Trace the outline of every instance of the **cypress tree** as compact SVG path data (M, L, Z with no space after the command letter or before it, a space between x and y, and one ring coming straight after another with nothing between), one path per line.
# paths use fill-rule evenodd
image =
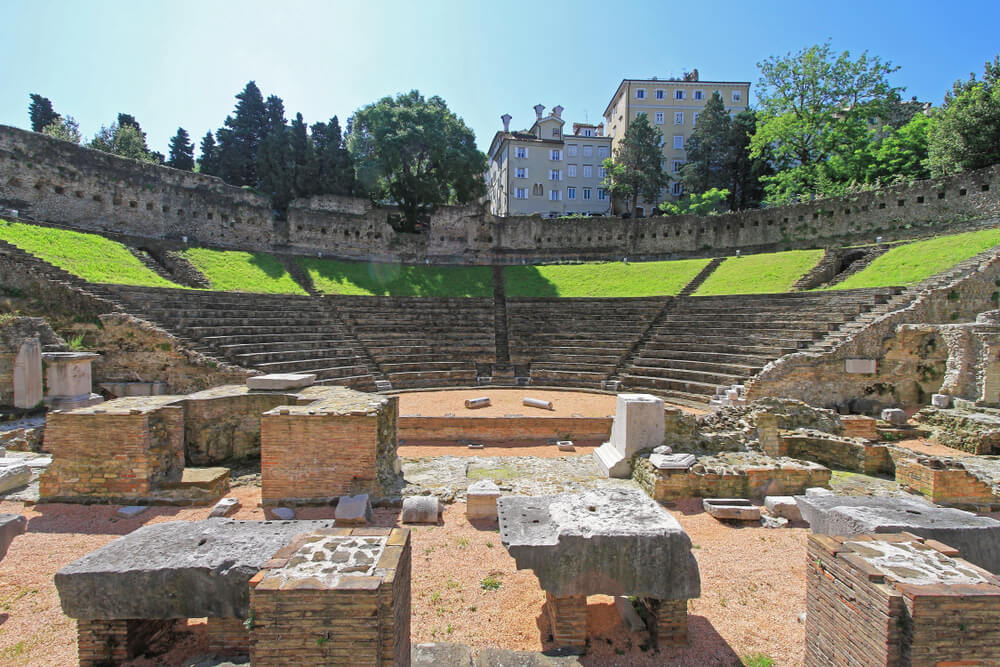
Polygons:
M50 100L38 94L30 94L29 114L32 130L35 132L41 132L54 122L59 120L60 116L54 112L53 106Z
M199 172L206 175L219 176L219 161L218 148L213 133L209 131L202 140L200 146L200 157L198 161L199 168Z
M178 127L176 135L169 141L169 158L166 162L167 165L174 168L188 171L192 171L194 167L194 147L187 132L184 128Z
M257 185L256 157L260 144L267 135L268 121L268 112L261 92L254 81L250 81L240 93L236 95L237 102L233 115L227 117L224 127L217 132L216 137L219 146L220 176L229 183L236 185Z

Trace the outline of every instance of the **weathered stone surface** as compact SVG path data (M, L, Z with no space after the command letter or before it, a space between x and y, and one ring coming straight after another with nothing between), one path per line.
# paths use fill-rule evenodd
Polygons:
M208 519L201 522L180 521L154 524L140 528L79 559L57 572L55 582L64 612L72 618L97 619L153 619L215 617L246 618L249 613L249 580L276 551L290 542L297 535L335 526L333 521L236 521L228 519Z
M864 359L852 358L845 360L845 372L851 374L873 374L877 372L876 359Z
M786 528L789 521L787 518L767 515L761 515L761 523L764 528L773 529Z
M441 509L440 503L437 497L431 496L414 496L403 499L401 519L402 523L437 523Z
M947 394L932 394L931 401L932 406L936 408L946 409L950 407L951 401L951 396Z
M251 389L262 390L278 390L295 389L310 386L316 381L316 374L306 373L301 374L291 373L278 373L248 377L245 384Z
M498 500L501 538L520 569L532 569L544 590L556 596L603 594L644 596L663 600L692 598L700 596L700 577L687 534L670 514L641 491L621 490L601 490L576 495L503 497Z
M27 520L24 516L15 514L0 514L0 561L4 558L11 543L15 537L25 532L27 524Z
M487 520L497 520L497 500L500 496L500 488L490 480L481 480L469 486L466 493L466 515L468 519Z
M209 518L216 518L225 517L237 511L241 506L240 501L234 497L227 497L219 500L215 505L210 513Z
M5 458L0 461L0 494L26 485L31 480L31 471L29 467L17 459L11 459Z
M767 496L764 501L764 506L772 516L798 521L802 520L802 515L794 496Z
M830 489L819 487L806 488L805 495L808 498L814 498L821 497L834 496L835 494Z
M624 478L631 474L630 458L639 451L661 445L664 441L665 425L665 415L663 399L647 394L618 394L616 402L616 411L609 442L603 444L594 451L594 459L602 473L609 477Z
M295 513L293 509L285 507L276 507L271 510L272 514L279 520L293 520L295 517Z
M53 409L72 409L102 402L104 398L92 393L92 384L91 363L101 355L85 352L45 352L42 356L46 364L47 401Z
M443 643L430 643L414 644L411 649L411 667L472 667L472 652L470 647L461 644Z
M901 409L895 408L888 408L881 411L881 419L894 425L905 425L907 422L906 412Z
M566 648L544 652L522 651L488 647L480 650L473 663L474 667L581 667L583 664L578 656L582 652L578 649Z
M704 498L703 503L703 509L714 518L724 520L757 521L761 518L760 509L748 500L737 498Z
M649 460L652 465L658 469L666 469L685 470L690 468L697 462L697 458L692 454L662 454L654 453L649 456Z
M43 400L43 393L41 344L38 338L29 338L21 343L14 363L13 378L14 407L30 410Z
M373 517L373 511L370 499L368 494L359 494L350 496L341 496L338 501L335 511L335 518L337 525L364 525L370 522Z
M795 496L803 517L809 523L814 533L843 536L850 536L868 533L886 533L907 532L929 539L933 539L958 549L965 559L994 573L1000 573L1000 521L951 508L939 507L919 499L858 496L805 497Z

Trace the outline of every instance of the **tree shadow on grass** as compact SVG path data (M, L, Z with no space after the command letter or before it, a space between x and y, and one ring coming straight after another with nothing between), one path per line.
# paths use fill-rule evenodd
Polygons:
M551 298L560 296L557 287L549 280L542 275L536 266L510 266L503 269L505 289L507 298L514 297L529 298L547 297Z
M270 278L277 280L287 275L291 278L285 266L273 256L263 253L251 253L249 264L255 267L264 273Z
M376 296L397 296L483 298L493 296L491 267L479 266L429 265L402 264L389 262L351 262L313 258L295 258L298 266L311 275L318 288L322 290L321 284L325 280L335 283L354 285L358 289Z

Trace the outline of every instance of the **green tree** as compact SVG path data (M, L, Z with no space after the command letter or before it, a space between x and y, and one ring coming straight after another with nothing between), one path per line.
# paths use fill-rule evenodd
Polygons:
M932 173L937 176L985 167L1000 162L1000 55L986 63L983 81L978 81L973 73L968 80L955 82L951 91L946 95L943 106L930 129L928 164Z
M886 183L898 180L905 180L909 181L927 178L931 175L928 167L929 145L929 136L933 121L931 117L922 113L916 113L906 124L892 132L879 141L870 145L870 161L865 176L865 183Z
M187 171L192 171L195 165L194 156L194 146L185 128L179 127L175 135L169 142L169 157L166 162L167 166Z
M696 126L686 144L686 161L681 171L681 178L685 192L692 194L701 193L713 188L726 188L731 181L730 166L734 160L732 141L732 120L726 109L719 93L714 92L699 115Z
M257 185L256 159L260 145L268 134L268 109L261 92L254 81L250 81L240 93L236 95L237 102L233 114L227 117L223 127L215 134L218 144L219 166L219 174L226 182L236 185Z
M316 123L311 126L311 136L315 147L314 158L316 164L314 168L316 183L314 192L318 194L331 194L349 196L355 194L357 187L353 160L345 145L337 116L333 116L328 123Z
M33 132L41 132L61 117L54 111L52 103L49 99L38 94L30 94L29 116Z
M145 162L156 162L155 157L148 152L145 140L140 130L131 124L120 126L117 121L108 126L103 126L87 147L94 149L132 159Z
M726 189L711 188L703 193L690 193L676 202L665 201L659 204L658 209L663 215L680 215L684 214L705 215L717 214L727 209L726 201L731 193Z
M753 110L745 109L733 117L730 129L730 162L728 166L730 178L728 185L730 191L729 200L730 210L740 210L759 207L764 197L764 178L772 174L772 170L769 157L765 155L752 156L750 149L750 143L756 131L757 115Z
M870 119L887 117L886 105L898 98L899 89L890 85L887 77L899 68L865 52L853 60L848 52L834 54L829 43L808 47L794 54L770 58L758 64L761 72L758 95L761 106L756 131L750 143L752 157L763 157L769 152L780 171L773 177L766 177L768 200L785 201L816 192L818 186L831 176L822 167L832 156L850 154L862 147L869 138Z
M414 232L439 205L474 201L486 192L483 176L486 166L486 156L476 148L474 132L448 108L444 100L436 96L426 99L416 90L395 97L386 97L357 111L352 118L348 146L356 167L359 183L376 202L390 202L398 206L402 219L396 228L400 231Z
M256 159L257 188L270 195L273 208L282 219L286 216L288 205L295 195L295 165L290 131L286 123L283 104L280 98L271 95L265 105L268 125L264 137L259 146Z
M209 131L202 140L200 144L200 156L198 160L199 173L214 176L219 176L219 163L218 148L213 133Z
M82 138L77 121L71 116L62 117L57 115L55 119L48 125L41 130L43 134L59 139L77 144L81 143Z
M650 124L646 113L640 113L624 133L621 143L615 150L613 158L606 159L603 165L606 171L606 177L603 185L612 193L612 197L623 201L629 214L634 215L636 207L640 201L651 205L659 199L661 190L668 185L671 179L661 166L662 152L660 147L663 139L661 132Z

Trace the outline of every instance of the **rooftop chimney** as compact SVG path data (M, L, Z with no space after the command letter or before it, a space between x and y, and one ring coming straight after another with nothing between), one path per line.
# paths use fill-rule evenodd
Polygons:
M541 119L545 106L540 104L536 104L534 108L536 115L536 119Z
M560 118L561 120L561 114L564 109L561 105L557 105L552 109L552 113L556 118Z
M509 132L509 125L512 118L511 114L505 114L501 116L501 120L502 120L505 133Z

